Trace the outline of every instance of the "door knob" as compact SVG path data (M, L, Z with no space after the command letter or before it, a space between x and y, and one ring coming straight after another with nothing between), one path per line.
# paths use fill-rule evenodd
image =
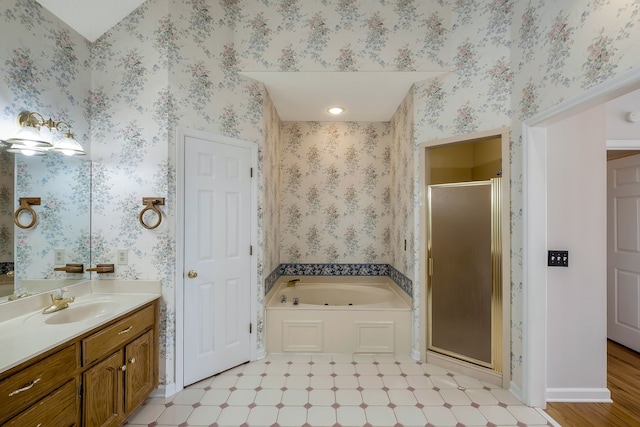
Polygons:
M187 277L192 279L197 277L198 275L197 271L193 270L190 270L187 275L189 276Z

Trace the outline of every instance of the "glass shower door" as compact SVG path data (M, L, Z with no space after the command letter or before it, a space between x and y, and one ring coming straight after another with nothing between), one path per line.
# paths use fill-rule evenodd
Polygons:
M496 261L500 239L496 233L501 226L496 217L499 212L496 197L499 193L499 179L488 181L435 185L429 186L429 276L428 299L429 321L429 349L493 369L497 367L495 345L501 341L497 333L498 321L499 284L498 277L500 270Z

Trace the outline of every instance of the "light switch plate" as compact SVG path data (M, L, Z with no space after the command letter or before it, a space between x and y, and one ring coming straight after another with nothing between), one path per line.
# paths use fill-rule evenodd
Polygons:
M63 249L54 249L54 265L61 265L65 264L65 250Z
M118 249L117 252L117 264L120 265L127 265L128 263L128 249Z
M568 267L568 251L564 250L548 250L548 266Z

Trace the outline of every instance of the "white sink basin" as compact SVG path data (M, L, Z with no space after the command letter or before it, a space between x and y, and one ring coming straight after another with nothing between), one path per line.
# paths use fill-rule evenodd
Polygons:
M68 308L49 314L44 314L38 313L28 318L29 321L42 321L48 324L66 324L80 322L105 316L113 313L115 308L119 305L117 302L108 300L97 300L99 301L75 302L70 303Z

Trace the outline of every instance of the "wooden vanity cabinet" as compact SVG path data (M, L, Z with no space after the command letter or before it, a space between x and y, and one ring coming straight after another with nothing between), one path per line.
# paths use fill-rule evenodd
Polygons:
M109 426L120 426L131 413L139 406L158 385L158 373L157 302L153 301L139 309L91 331L0 375L0 425L13 427L33 425L42 427Z
M105 359L83 373L84 394L83 401L83 425L87 427L96 427L119 426L130 413L140 405L157 385L154 364L154 340L153 331L148 331L123 348L112 354Z
M156 307L154 303L93 334L82 341L83 353L83 365L92 366L83 373L83 426L88 427L96 427L119 426L132 411L137 408L157 385L157 350L155 330Z

